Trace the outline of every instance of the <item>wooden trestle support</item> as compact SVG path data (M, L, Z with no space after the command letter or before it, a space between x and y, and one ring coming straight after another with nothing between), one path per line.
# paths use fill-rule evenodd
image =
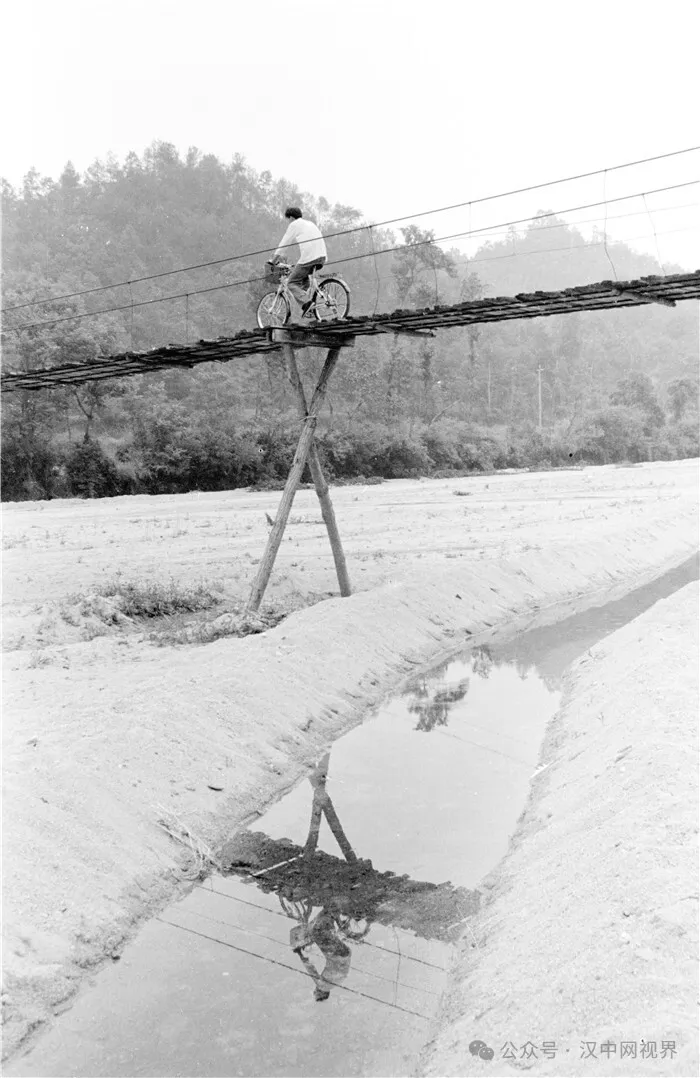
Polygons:
M294 498L307 463L313 480L331 545L341 596L345 597L351 595L351 587L340 536L327 483L315 441L315 432L320 411L325 399L330 379L340 357L342 348L354 346L354 336L327 336L315 331L288 329L272 329L272 341L278 344L283 354L286 372L295 394L298 411L302 424L300 437L273 526L246 605L246 612L258 611L265 593L286 527ZM328 348L328 354L309 404L296 363L295 348L318 347Z

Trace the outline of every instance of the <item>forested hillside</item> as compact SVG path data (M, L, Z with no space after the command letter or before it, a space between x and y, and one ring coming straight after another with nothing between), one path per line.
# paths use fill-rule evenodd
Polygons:
M413 225L396 231L364 226L361 211L301 192L290 183L250 169L240 156L227 163L192 149L183 160L169 143L155 143L142 155L96 163L81 177L69 163L57 182L30 172L18 191L3 183L3 363L12 370L91 360L117 351L222 336L253 325L265 255L238 256L274 247L282 234L284 206L297 203L328 234L357 229L328 239L329 257L351 286L354 313L569 286L610 278L627 279L660 272L655 260L597 235L592 241L545 210L526 226L489 238L471 259L430 242L432 235ZM659 306L515 322L440 332L434 339L382 338L360 341L342 357L320 429L320 441L329 471L336 479L377 476L391 477L497 467L677 458L698 455L698 307L688 302L672 310ZM3 400L3 499L211 490L279 481L289 465L296 436L295 405L276 357L252 359L50 391L5 393ZM140 278L217 260L221 263L145 281ZM321 357L309 351L301 364L314 368ZM36 307L31 301L79 293ZM666 266L667 273L695 267Z

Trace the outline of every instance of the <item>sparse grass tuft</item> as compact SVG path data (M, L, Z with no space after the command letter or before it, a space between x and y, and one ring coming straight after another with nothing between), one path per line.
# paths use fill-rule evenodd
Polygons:
M191 584L182 584L171 578L168 582L153 581L147 582L118 580L105 584L97 589L97 594L106 598L118 600L119 608L124 616L131 618L155 618L210 609L218 604L220 597L216 595L212 585L202 582Z
M158 646L169 646L207 644L225 637L241 637L262 633L276 626L287 616L285 612L267 608L256 614L246 614L241 610L230 610L209 621L188 621L183 624L170 624L148 635L150 642Z
M191 880L204 880L214 868L221 873L222 869L221 862L204 840L193 832L173 811L159 804L154 807L160 814L156 821L169 835L173 839L183 845L188 852L187 863L182 870L184 878Z

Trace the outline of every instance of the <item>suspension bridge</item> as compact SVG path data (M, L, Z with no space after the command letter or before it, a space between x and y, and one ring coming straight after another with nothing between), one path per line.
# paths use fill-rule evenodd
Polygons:
M169 368L192 368L201 363L228 362L247 356L279 352L295 395L301 426L299 441L276 516L246 606L246 617L258 612L284 535L295 494L307 464L317 493L334 560L341 596L350 596L351 586L341 539L315 438L315 430L331 377L344 348L352 348L356 338L390 334L407 334L414 337L433 337L437 330L489 323L659 304L673 309L680 301L700 299L700 272L647 277L623 282L610 280L551 292L522 293L514 296L482 299L447 305L350 318L307 326L243 330L232 336L186 344L172 344L144 352L127 352L85 363L3 374L2 391L34 391L153 372ZM327 348L327 357L309 401L297 367L295 350L308 347Z
M489 298L419 309L401 310L369 316L360 315L312 328L293 327L283 330L266 329L242 330L233 335L187 344L170 344L142 352L130 351L84 363L3 373L1 391L38 390L149 373L169 368L191 368L203 363L232 361L247 356L269 353L290 342L296 347L350 347L355 337L399 333L418 335L434 335L435 331L488 323L657 304L673 308L680 301L700 298L700 270L688 273L664 276L651 276L623 282L607 281L550 292L521 293L514 296Z

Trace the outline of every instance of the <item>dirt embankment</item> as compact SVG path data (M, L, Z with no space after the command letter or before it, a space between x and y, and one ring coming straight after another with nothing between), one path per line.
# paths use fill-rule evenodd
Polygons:
M575 664L568 676L564 704L548 730L529 801L506 857L487 882L487 900L464 938L439 1021L439 1030L424 1054L421 1075L506 1075L526 1069L542 1075L664 1075L693 1076L699 1074L696 1009L697 990L698 866L697 824L698 586L690 585L611 635ZM475 1041L484 1042L494 1053L493 1059L480 1058ZM543 1042L557 1047L543 1053Z
M10 1052L70 999L88 969L120 949L139 922L188 884L181 849L157 821L186 829L213 848L303 774L311 761L415 668L482 636L564 616L551 605L585 596L588 606L612 599L686 559L697 547L694 462L637 469L590 469L580 472L417 483L333 492L342 525L347 511L348 556L353 580L364 580L358 594L300 609L271 632L244 639L223 639L203 647L152 647L146 637L116 622L98 637L91 630L77 639L62 611L69 593L89 591L109 573L198 579L215 572L234 598L249 584L266 530L245 521L263 516L271 496L250 494L174 499L115 499L105 504L64 503L10 507L5 513L7 619L14 633L6 660L5 717L5 1050ZM275 575L278 601L314 602L331 582L324 536L312 538L302 516ZM207 503L203 534L162 538L174 510L182 522L195 504Z

